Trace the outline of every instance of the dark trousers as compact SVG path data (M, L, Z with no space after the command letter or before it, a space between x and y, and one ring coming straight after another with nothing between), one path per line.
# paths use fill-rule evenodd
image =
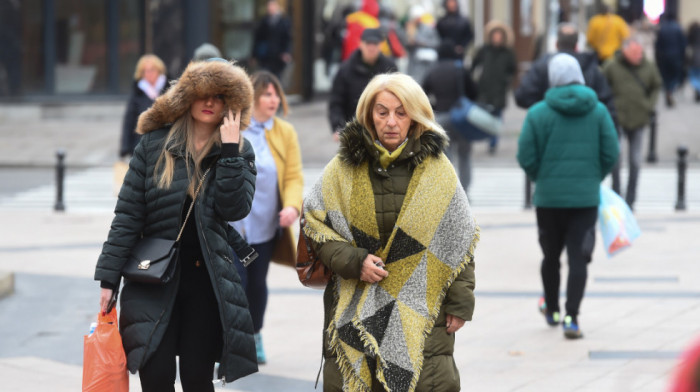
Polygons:
M627 187L625 195L625 200L632 209L636 200L636 192L639 174L642 163L642 147L644 132L644 128L633 130L623 130L623 133L628 142L628 163L629 169ZM620 172L622 157L621 153L612 171L612 188L618 195L622 195L621 190ZM620 146L622 146L622 135L619 135Z
M257 334L263 327L264 316L268 300L268 289L266 281L269 265L277 236L271 240L260 244L250 244L258 253L258 258L251 263L248 267L243 267L242 263L237 259L235 264L245 290L253 323L254 331Z
M541 267L541 273L547 307L550 312L559 311L560 265L560 256L564 247L566 247L568 258L569 272L567 282L567 298L565 308L567 314L576 317L584 294L587 277L587 265L591 260L595 242L595 226L597 218L597 207L575 208L546 208L538 207L536 211L540 245L544 256Z
M176 356L179 355L180 380L184 391L213 391L214 364L220 357L223 343L222 338L222 330L218 305L207 270L202 259L183 249L180 256L180 281L171 319L163 338L156 351L139 372L143 392L159 391L175 392L174 385L176 378ZM196 266L196 260L200 260L200 265Z

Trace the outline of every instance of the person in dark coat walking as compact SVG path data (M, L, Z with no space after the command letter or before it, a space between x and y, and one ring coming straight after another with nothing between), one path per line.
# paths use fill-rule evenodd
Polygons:
M680 86L683 80L684 76L685 52L686 48L686 38L674 14L666 12L661 17L654 48L657 66L663 80L667 107L673 107L675 103L673 96L674 91Z
M590 87L595 91L599 101L605 105L615 122L615 115L614 102L612 92L605 77L600 70L596 52L577 52L577 44L579 32L574 24L566 22L558 26L556 47L559 53L566 53L571 55L578 61L581 68L586 86ZM519 107L527 109L536 103L544 99L546 92L549 88L548 69L548 63L555 54L547 54L536 60L528 71L522 77L519 85L514 93L516 103Z
M487 40L486 44L479 48L474 56L471 66L472 73L479 72L477 83L480 103L488 106L491 114L500 117L506 105L507 91L517 70L517 62L514 51L511 47L512 33L506 25L498 21L494 20L485 25ZM498 137L491 137L489 144L489 151L491 155L495 153L498 141Z
M397 67L394 61L381 53L380 44L384 40L384 36L379 29L365 29L361 36L360 46L340 67L333 81L329 103L329 119L332 132L336 135L354 116L358 100L368 82L377 74L397 71Z
M271 72L280 79L285 68L292 60L291 51L292 38L291 33L291 24L288 18L282 14L278 1L274 0L267 1L267 15L259 22L254 31L253 50L252 56L260 68Z
M575 339L583 337L578 320L579 308L584 295L588 264L591 260L595 241L595 228L600 200L600 184L616 162L619 152L616 130L608 111L598 100L594 91L583 84L584 78L577 60L568 54L560 53L551 58L548 67L549 88L544 100L529 109L519 138L517 158L520 165L526 173L536 184L533 203L536 207L539 242L544 256L540 269L544 290L544 300L540 308L549 326L556 326L563 321L564 334L566 338ZM560 257L565 246L568 257L567 299L565 307L566 315L562 320L559 308L560 272Z
M104 312L114 291L119 289L123 269L136 242L143 237L176 239L184 221L175 276L165 284L148 284L125 279L121 297L120 329L129 371L138 371L143 391L172 391L176 377L176 356L179 356L179 374L184 391L214 391L212 380L215 362L220 362L217 377L228 383L257 371L257 365L252 322L243 288L233 263L234 258L230 244L234 246L242 259L241 237L226 223L244 218L250 210L254 193L256 172L252 147L239 133L250 121L253 90L248 76L243 69L221 58L190 63L178 81L139 118L137 130L143 136L135 151L118 198L110 231L98 260L94 278L101 282L100 306Z
M461 57L456 51L454 43L449 39L444 39L438 49L439 61L431 67L422 83L422 87L431 100L436 120L446 131L450 139L450 144L446 150L446 154L457 170L462 187L467 194L471 179L471 141L460 134L452 127L449 111L463 94L472 101L476 101L478 96L477 88L472 79L470 71L464 67ZM458 84L461 79L462 85Z
M136 133L136 126L139 115L149 108L157 97L163 94L168 87L166 73L166 68L162 60L157 56L153 54L145 54L138 60L135 71L133 87L126 108L122 125L122 132L119 156L122 158L132 155L136 146L139 141L141 136Z
M468 18L461 15L458 0L445 0L444 3L446 14L439 19L436 27L441 40L450 39L455 45L454 51L462 58L463 58L474 37L472 26Z

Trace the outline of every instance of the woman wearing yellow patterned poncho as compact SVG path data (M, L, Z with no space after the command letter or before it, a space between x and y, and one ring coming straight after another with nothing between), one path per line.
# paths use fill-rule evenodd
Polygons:
M323 371L324 391L456 391L460 389L459 374L453 358L455 333L472 317L474 305L474 248L478 238L478 229L471 214L467 198L443 150L447 143L445 132L436 122L427 97L413 78L400 74L381 74L371 80L359 100L355 120L347 124L341 135L339 154L326 166L321 178L304 201L304 229L318 256L335 273L324 293L325 314L323 348L325 360Z

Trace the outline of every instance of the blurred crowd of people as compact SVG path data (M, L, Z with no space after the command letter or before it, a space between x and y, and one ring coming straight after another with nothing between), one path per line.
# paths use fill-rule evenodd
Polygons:
M157 133L159 140L174 132L181 132L185 160L194 158L195 166L177 163L176 172L185 177L195 174L178 193L196 199L191 186L206 176L199 164L205 162L222 172L240 164L257 177L254 194L240 196L249 214L227 224L215 205L193 205L216 217L198 217L217 230L217 245L225 244L227 231L233 230L257 252L257 261L245 267L241 261L248 256L223 248L210 260L202 253L196 227L184 226L186 238L196 246L187 268L204 274L202 279L178 284L209 290L230 283L238 289L228 295L248 304L241 330L247 344L246 358L263 365L267 360L261 337L267 300L266 278L270 261L294 265L294 242L290 228L300 217L319 257L337 275L328 287L347 287L334 297L328 288L325 295L324 376L328 390L363 384L377 387L394 382L424 391L447 379L459 390L459 377L452 356L453 334L473 315L474 249L478 235L467 200L471 177L472 139L455 125L451 113L457 102L467 98L495 120L501 120L512 87L516 105L529 110L519 138L517 160L535 187L534 201L543 259L540 270L544 293L538 307L548 325L562 327L566 339L583 338L578 318L594 244L601 182L612 173L613 189L634 209L644 130L654 120L656 103L663 89L667 107L675 106L674 93L688 78L700 103L700 23L694 22L685 34L673 14L663 14L651 40L643 34L651 28L632 27L604 6L589 22L585 37L589 49L578 47L579 30L575 24L563 22L557 28L556 52L539 55L524 74L519 75L512 28L499 20L487 21L483 44L473 48L474 28L456 0L445 0L439 17L421 4L414 4L400 19L376 0L363 0L359 7L340 7L324 28L323 54L332 83L328 105L328 124L340 150L307 200L302 201L301 153L293 125L277 116L288 109L282 79L292 59L291 24L276 0L270 0L265 17L255 26L250 65L258 70L248 78L213 45L205 43L196 50L184 76L170 84L164 64L155 54L144 55L136 66L133 88L124 118L120 157L134 158L119 203L153 203L149 192L165 192L161 183L142 188L145 169L152 178L160 162L179 161L172 135L147 151L144 146ZM391 347L378 340L361 341L356 322L336 310L340 304L355 312L380 300L352 295L401 273L400 267L421 245L414 237L428 239L435 235L450 239L444 245L459 250L458 260L442 254L452 270L440 285L447 295L430 303L438 314L418 319L426 348L437 343L446 348L444 369L421 373L421 360L401 369L413 379L388 367L377 374L377 367L387 366L362 353L391 355ZM119 286L119 267L150 212L145 204L143 214L131 220L127 207L118 205L117 222L128 222L135 229L113 228L97 268L96 279L101 281L103 304ZM465 221L443 232L418 229L411 231L409 221L420 217L420 208L403 215L402 205L414 206L415 188L448 194L451 207L430 201L447 212L442 226ZM181 320L201 312L200 303L231 300L212 296L186 310L168 310L179 317L159 330L164 343L137 342L129 350L147 350L168 371L168 379L160 383L171 384L173 348L181 343L164 338L188 326ZM569 266L565 315L559 313L560 257L566 248ZM219 282L205 273L225 265L231 252L240 281ZM413 353L411 343L384 324L379 326L384 339ZM620 152L626 150L630 174L623 194L620 178ZM238 100L251 100L242 112L227 111ZM487 136L489 153L497 154L498 136ZM228 364L218 372L224 379L237 378ZM349 363L348 352L363 359L360 369ZM398 58L407 58L406 75L398 74ZM182 213L175 202L167 213L178 219ZM131 283L125 287L125 296L144 288ZM204 373L211 374L214 359L207 357ZM205 316L217 322L218 310L212 307ZM192 358L210 355L191 347ZM346 206L343 193L359 199ZM244 147L255 153L254 161L246 157ZM136 131L149 136L141 143ZM135 302L149 300L132 294ZM363 200L375 200L377 208ZM147 121L158 122L151 130Z

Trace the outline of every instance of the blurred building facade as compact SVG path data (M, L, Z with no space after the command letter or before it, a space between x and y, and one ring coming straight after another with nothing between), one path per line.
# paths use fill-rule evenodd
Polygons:
M177 77L192 57L195 48L203 42L210 42L220 48L224 56L247 66L252 44L254 24L265 14L267 0L0 0L0 102L49 102L121 97L129 92L137 59L144 53L154 53L165 61L170 77ZM459 0L463 12L472 20L475 30L475 45L483 44L483 27L490 19L499 19L512 26L515 36L515 49L523 72L534 57L552 48L557 22L565 20L577 23L583 32L598 3L606 3L631 22L641 14L645 0ZM324 41L324 26L338 8L358 5L359 0L279 0L293 26L293 64L285 75L287 92L309 99L315 92L327 89L331 75L324 68L320 49ZM419 2L437 17L442 16L444 0L379 0L380 4L401 22L411 5ZM700 19L700 0L657 0L676 11L683 26Z

